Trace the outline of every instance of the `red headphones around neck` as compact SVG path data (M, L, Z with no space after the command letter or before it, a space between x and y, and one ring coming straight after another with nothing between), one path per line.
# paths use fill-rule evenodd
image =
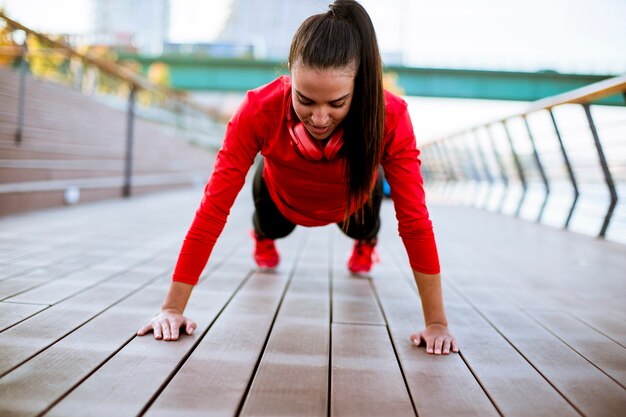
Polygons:
M328 161L333 161L337 159L340 150L343 144L343 129L341 126L336 129L327 141L325 145L316 139L311 138L304 124L293 117L292 110L290 108L288 119L288 129L293 142L296 146L300 153L305 159L315 161L320 161L324 159Z

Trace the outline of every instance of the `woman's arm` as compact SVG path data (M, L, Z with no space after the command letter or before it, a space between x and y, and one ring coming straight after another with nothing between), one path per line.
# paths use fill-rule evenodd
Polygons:
M137 332L137 336L144 336L148 331L153 330L155 339L162 339L166 341L173 340L177 340L179 336L179 328L184 327L187 334L191 335L197 326L195 322L182 315L194 287L193 285L175 281L172 281L171 285L158 315L153 318Z
M440 274L425 274L414 270L413 272L416 284L420 295L425 322L426 327L424 331L411 335L410 339L417 347L424 341L426 345L426 349L428 353L442 354L448 354L450 351L455 352L459 351L458 343L452 334L448 331L448 324L443 304L443 300Z

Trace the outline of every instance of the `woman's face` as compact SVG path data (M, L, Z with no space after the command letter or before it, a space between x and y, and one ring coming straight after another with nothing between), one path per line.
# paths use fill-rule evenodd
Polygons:
M328 138L348 114L354 90L355 71L352 66L338 69L311 69L297 62L291 69L292 89L292 101L295 112L310 134L314 139L321 140Z

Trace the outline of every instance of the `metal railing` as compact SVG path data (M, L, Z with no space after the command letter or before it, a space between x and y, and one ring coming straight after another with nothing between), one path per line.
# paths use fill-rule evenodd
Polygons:
M436 192L461 203L596 235L605 239L617 215L622 225L616 228L610 239L626 243L626 205L622 206L619 194L626 192L626 107L596 106L593 101L609 96L622 95L626 103L626 74L568 92L533 102L524 112L473 127L438 139L422 146L423 172L427 183ZM572 229L573 221L579 224Z
M214 111L186 98L185 94L151 82L139 73L139 65L135 65L131 62L117 62L102 51L79 52L61 39L56 39L31 29L11 19L0 11L0 65L10 66L19 71L18 115L15 136L15 143L18 147L24 140L25 97L28 93L27 76L41 78L65 85L126 112L126 156L123 192L124 196L131 196L134 128L135 116L173 126L176 131L175 135L204 146L215 148L219 147L224 128Z

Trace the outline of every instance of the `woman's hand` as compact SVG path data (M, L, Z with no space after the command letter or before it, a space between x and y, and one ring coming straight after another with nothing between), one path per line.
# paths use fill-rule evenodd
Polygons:
M442 354L449 354L450 351L455 352L459 352L458 342L445 325L436 323L428 325L424 331L411 335L410 340L415 346L419 346L424 343L426 344L426 349L427 353Z
M156 340L163 339L164 341L177 340L179 336L179 329L184 326L186 334L191 335L197 326L195 322L187 318L179 311L171 309L161 310L161 312L153 318L137 332L137 336L143 336L152 329Z

